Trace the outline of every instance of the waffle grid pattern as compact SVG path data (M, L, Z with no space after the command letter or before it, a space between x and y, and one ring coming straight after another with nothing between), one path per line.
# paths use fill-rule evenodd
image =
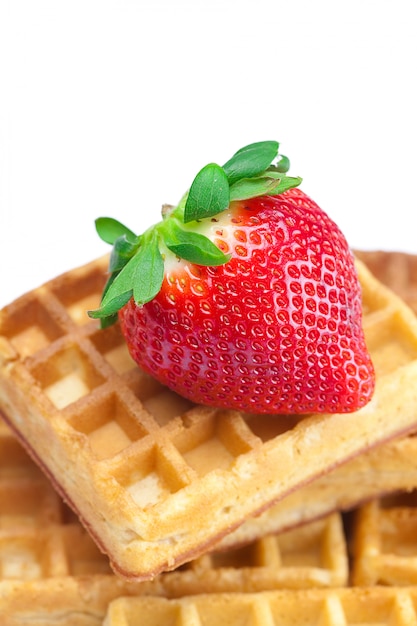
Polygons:
M58 577L107 574L113 576L108 558L99 551L92 540L6 427L0 422L0 452L8 451L0 456L0 581L13 579L22 581ZM162 574L154 589L163 588L162 580L170 588L170 579L176 582L171 586L181 588L180 578L184 579L187 590L216 589L227 583L230 590L239 590L242 584L242 572L248 587L268 588L278 586L341 586L346 585L348 576L347 549L340 514L335 514L309 525L275 536L263 537L248 546L233 550L208 553L185 565L178 572ZM151 588L151 583L141 585L147 590Z
M409 308L359 266L363 290L364 328L380 381L379 400L357 413L343 416L275 417L242 414L192 406L145 375L132 363L117 327L101 330L86 316L86 309L96 307L105 277L106 258L62 276L19 299L0 313L0 404L6 416L40 461L48 458L46 470L111 558L116 571L131 578L145 579L164 569L171 569L204 551L225 533L287 492L344 459L378 442L416 426L417 394L410 383L417 378L417 323ZM396 402L397 420L392 419L393 406L385 406L384 390L400 391L403 404ZM361 439L354 435L365 423L368 429ZM299 463L299 458L310 456L316 460L308 464ZM207 495L217 503L216 510L209 506ZM408 394L402 391L408 384Z
M18 442L5 426L0 421L0 581L11 580L27 581L54 577L77 576L89 574L112 573L107 557L101 554L89 536L69 509L64 504L49 482L29 458Z
M354 585L388 585L392 586L417 585L417 493L414 489L412 492L373 500L362 507L355 512L354 543L353 547L354 555L354 567L352 573L352 580Z
M105 618L105 626L133 626L140 623L192 626L268 626L286 624L348 626L417 625L417 593L416 578L417 540L416 491L378 499L358 508L348 519L352 550L351 555L352 587L339 587L346 575L347 540L341 532L340 514L275 537L264 537L251 547L205 555L171 573L161 575L153 581L136 584L126 582L111 573L108 559L103 556L46 479L0 419L0 622L5 626L57 624L65 626L97 626ZM92 301L86 290L79 289L81 308L74 304L76 297L68 293L57 281L58 301L46 297L47 306L29 305L29 311L38 313L27 326L27 313L15 317L13 311L5 326L7 333L0 341L0 358L12 363L20 350L29 364L39 368L40 381L44 381L41 362L31 357L66 335L67 310L77 328L76 335L85 335L88 344L97 341L97 349L130 389L140 389L139 398L151 420L157 415L159 426L171 420L187 420L191 406L171 409L176 397L144 377L131 374L131 365L115 331L110 339L85 327L82 312ZM408 465L410 477L404 481L404 488L411 489L415 437L409 437L389 444L403 465L393 464L399 473ZM396 267L408 271L405 284L400 273L399 286L407 296L406 283L416 279L416 273L400 254ZM222 591L228 591L227 581L234 580L234 594L226 594L213 587L209 596L210 577L218 582ZM402 363L410 353L405 334L397 357ZM89 449L94 449L92 430L81 423L79 433L90 438ZM252 578L255 588L268 589L267 582L287 589L254 592L248 583ZM76 419L72 408L67 405L62 409L69 420ZM267 442L269 429L264 423L258 430ZM340 479L340 490L349 474L348 462ZM47 309L54 310L52 328L47 325ZM388 474L382 474L378 489L385 488ZM100 435L93 435L97 445L100 457ZM386 470L389 448L386 444L384 465ZM144 597L148 593L172 598ZM241 416L249 425L252 417ZM374 267L381 269L376 255ZM392 280L399 281L396 272L392 273ZM197 596L175 598L192 593Z
M339 587L348 583L348 568L347 547L341 516L336 513L324 519L277 536L266 536L250 545L226 552L209 553L185 565L177 571L165 573L151 581L140 583L130 583L117 578L111 571L109 560L99 550L73 514L66 506L8 429L0 422L0 616L8 615L6 623L0 619L1 624L14 625L24 623L42 624L43 615L48 614L48 623L87 625L101 623L109 603L116 597L147 595L174 597L205 592L216 593L225 590L235 592L282 588Z
M255 594L215 595L203 595L175 600L168 600L160 598L120 598L111 603L103 626L138 626L143 623L149 626L226 626L290 626L294 625L313 626L413 626L417 624L417 590L413 588L406 589L382 588L359 589L340 589L323 592L319 589L296 592L280 591Z
M57 411L61 412L69 426L87 438L95 461L112 460L111 471L139 502L142 507L152 504L164 493L173 493L214 469L231 464L236 457L257 446L258 438L247 428L244 419L228 418L213 410L193 411L190 403L164 388L137 368L129 356L118 327L101 330L87 318L86 309L96 306L104 283L105 260L90 268L70 285L71 298L65 289L66 281L60 278L21 300L3 320L2 335L8 340L20 359L25 359L25 367L34 384L51 404L47 417L53 421ZM142 475L126 476L126 468L136 454L139 461L135 465L143 468ZM215 453L216 463L211 465L212 454L205 454L208 448ZM151 501L146 501L146 494L152 494ZM271 430L267 437L271 438L276 434ZM153 489L142 488L149 484Z

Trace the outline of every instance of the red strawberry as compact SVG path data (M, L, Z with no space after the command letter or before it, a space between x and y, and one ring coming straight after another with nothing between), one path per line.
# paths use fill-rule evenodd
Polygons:
M112 276L99 311L89 314L113 320L118 309L122 330L133 358L142 368L168 387L197 403L260 413L346 412L356 410L370 400L374 387L374 370L365 344L361 322L361 295L352 255L341 231L316 203L295 187L301 180L285 176L289 161L283 157L277 166L271 166L270 152L272 141L245 147L221 168L212 164L200 172L179 207L166 211L164 220L139 238L117 222L106 219L98 222L98 229L103 238L115 244L111 265ZM268 164L258 157L261 151L268 151ZM252 163L257 159L262 162L256 167Z

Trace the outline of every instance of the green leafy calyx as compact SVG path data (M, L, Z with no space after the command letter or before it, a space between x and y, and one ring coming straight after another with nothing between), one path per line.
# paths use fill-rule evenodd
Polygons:
M300 184L302 178L286 176L290 165L288 158L278 154L279 144L275 141L265 141L248 145L237 152L222 166L212 162L202 168L177 206L163 211L163 219L138 237L128 228L113 218L101 217L96 220L96 230L101 239L113 246L109 264L109 277L103 293L100 308L89 312L90 317L100 319L102 328L116 322L118 312L132 297L139 306L153 299L161 289L164 275L164 258L168 250L178 257L198 265L212 266L225 264L230 259L210 239L192 230L192 223L210 218L226 210L232 201L244 200L265 195L277 195Z

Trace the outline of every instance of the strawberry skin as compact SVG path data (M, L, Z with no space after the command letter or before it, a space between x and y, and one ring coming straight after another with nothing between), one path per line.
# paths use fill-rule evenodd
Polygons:
M366 347L362 328L361 295L352 254L341 231L319 206L299 189L293 188L274 196L265 195L229 203L229 208L199 224L200 231L230 258L226 264L215 266L202 266L176 257L167 249L162 287L155 297L141 306L132 298L119 310L119 320L131 355L141 368L179 394L197 403L255 413L277 414L323 412L350 412L364 406L373 395L375 378L371 360Z

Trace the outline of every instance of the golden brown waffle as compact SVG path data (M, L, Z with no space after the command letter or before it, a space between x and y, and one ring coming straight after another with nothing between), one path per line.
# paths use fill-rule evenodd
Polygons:
M356 511L353 524L353 559L352 582L356 585L383 585L402 586L417 585L417 490L410 493L388 498L376 499L368 503Z
M36 623L50 611L49 619L64 620L71 616L74 624L100 623L111 600L124 595L140 596L181 597L188 594L231 592L254 592L258 590L283 588L294 589L328 587L347 583L347 561L343 532L337 542L335 535L341 534L334 528L341 523L336 515L328 520L292 533L291 537L282 536L265 539L243 552L225 553L221 555L207 555L188 565L186 569L162 574L153 580L140 583L130 583L110 574L108 561L98 554L94 544L79 525L51 526L42 532L27 531L2 536L0 555L6 564L0 580L0 615L8 615L11 623Z
M316 589L297 591L280 591L251 594L222 594L202 595L174 600L159 598L120 598L111 603L103 626L158 626L162 624L176 626L358 626L417 626L417 588L390 588L376 587L359 589L334 589L327 591Z
M165 389L132 364L117 326L102 331L84 313L97 305L105 278L106 258L70 272L29 293L0 311L0 407L10 424L100 545L109 555L116 572L132 579L146 579L198 556L251 515L256 514L295 489L337 465L375 445L413 430L417 425L417 319L402 301L372 277L362 264L358 265L364 300L364 327L378 375L374 399L355 414L311 416L306 418L246 415L194 406Z
M140 583L128 583L112 574L108 559L100 553L92 540L37 468L30 460L17 441L0 421L0 624L43 624L48 614L48 623L71 624L100 624L110 600L122 595L142 595L147 594L175 597L203 592L244 591L252 592L265 589L346 586L348 579L347 547L340 514L335 514L317 522L281 535L265 537L242 549L227 552L207 554L176 571L163 574L151 581ZM7 622L1 617L7 615Z

